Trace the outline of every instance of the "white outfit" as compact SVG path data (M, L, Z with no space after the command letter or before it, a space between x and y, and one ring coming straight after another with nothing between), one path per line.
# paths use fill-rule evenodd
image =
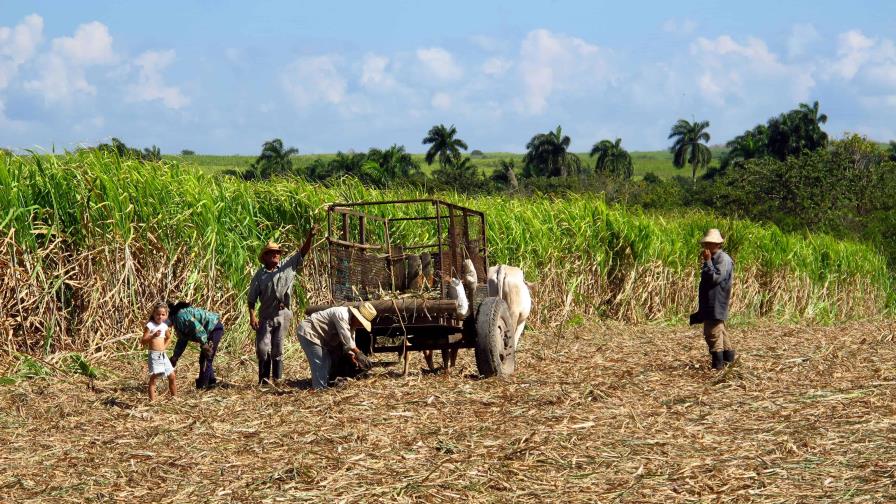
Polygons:
M166 378L175 371L165 351L148 351L148 369L149 375L164 375Z
M157 324L153 321L149 321L146 325L150 332L154 338L164 338L165 335L169 328L169 326L164 322ZM156 334L157 330L161 332L157 336Z
M148 369L149 375L163 375L167 378L174 370L166 351L151 351L148 352ZM149 321L146 326L153 338L164 338L169 328L169 326L164 322L157 324L153 321Z

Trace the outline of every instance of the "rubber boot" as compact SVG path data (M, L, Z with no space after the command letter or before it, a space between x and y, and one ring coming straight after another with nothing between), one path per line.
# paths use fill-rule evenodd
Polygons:
M723 358L725 365L727 365L733 363L735 359L735 355L736 355L734 350L727 350L723 351Z
M715 352L710 352L711 358L711 363L712 369L718 370L724 367L723 351L717 351Z
M269 357L259 361L259 385L270 384L271 368L271 360Z

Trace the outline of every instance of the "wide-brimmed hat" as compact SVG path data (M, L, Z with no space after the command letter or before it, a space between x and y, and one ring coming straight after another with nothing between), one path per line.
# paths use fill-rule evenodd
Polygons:
M277 242L269 241L263 248L259 254L259 261L262 261L265 254L272 251L279 252L283 252L282 247Z
M723 244L724 240L719 230L714 228L708 230L704 237L700 241L701 244L706 243L719 244Z
M362 302L358 308L350 306L349 310L358 320L367 331L370 332L372 328L371 322L376 317L377 313L374 307L368 302Z

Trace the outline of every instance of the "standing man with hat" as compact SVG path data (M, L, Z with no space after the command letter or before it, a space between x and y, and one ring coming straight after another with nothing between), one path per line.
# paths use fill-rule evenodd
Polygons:
M370 363L366 356L357 348L355 341L355 329L363 328L370 333L372 327L371 322L376 316L376 311L370 303L364 302L358 307L334 307L314 313L300 324L298 330L299 342L309 361L312 385L315 390L327 389L333 364L343 355L348 356L357 367L369 370Z
M301 268L304 258L310 251L314 237L319 228L315 223L309 231L300 250L281 262L283 250L276 242L268 242L259 255L259 259L262 264L253 276L248 293L248 304L251 328L256 331L256 350L258 361L258 385L270 384L272 373L275 383L282 378L282 342L292 320L291 303L291 294L297 271ZM260 308L256 317L255 305L260 300Z
M711 357L712 369L720 369L734 361L735 355L725 324L729 314L729 305L733 276L733 262L730 256L720 248L724 241L719 230L714 228L709 230L701 240L702 249L700 256L702 263L698 294L699 300L699 310L692 317L692 323L703 322L703 332Z

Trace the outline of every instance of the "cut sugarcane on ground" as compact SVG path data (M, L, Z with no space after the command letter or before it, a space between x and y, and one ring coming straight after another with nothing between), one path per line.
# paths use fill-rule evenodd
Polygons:
M121 355L93 364L102 369L91 390L83 377L54 374L0 386L0 495L10 502L117 500L125 502L326 501L407 502L502 501L723 501L792 502L847 501L885 502L896 494L896 326L891 322L864 322L830 327L763 325L731 327L740 359L722 374L709 371L707 350L697 329L682 327L593 325L524 334L516 375L506 380L475 380L472 352L461 352L458 368L448 375L425 373L419 356L411 376L401 379L399 366L376 366L370 376L321 394L307 391L308 369L296 345L288 348L285 376L296 379L280 390L253 388L255 364L249 348L221 355L221 376L233 385L202 393L183 387L180 399L146 403L142 354ZM184 378L195 374L195 362L185 357L178 373ZM395 360L394 355L377 355L378 361Z

